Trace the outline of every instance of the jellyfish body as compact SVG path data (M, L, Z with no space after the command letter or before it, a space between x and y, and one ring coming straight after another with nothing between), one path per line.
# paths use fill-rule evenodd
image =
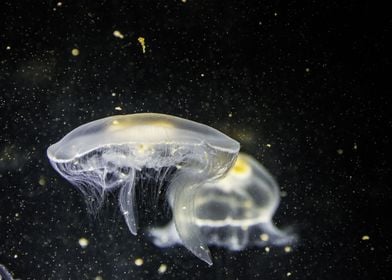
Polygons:
M143 113L130 115L114 116L94 121L76 128L59 141L48 148L47 155L53 167L66 179L81 190L90 200L90 207L94 209L98 208L102 201L106 192L119 189L119 204L129 229L136 236L137 226L135 203L135 186L142 182L145 177L154 179L157 193L162 192L161 188L170 168L175 168L175 174L170 176L170 181L166 192L173 212L173 221L182 244L198 257L210 264L211 260L209 250L198 227L195 222L194 202L194 195L197 189L203 184L221 177L229 170L235 161L239 150L239 143L222 133L206 125L172 116L152 113Z
M199 228L204 240L208 244L227 248L231 250L241 250L248 246L260 246L268 244L283 245L291 243L295 240L295 236L279 229L272 223L272 218L279 204L280 198L280 192L277 183L265 168L258 162L250 156L240 153L236 162L225 177L206 183L198 188L194 198L194 211L195 215L194 222ZM183 243L176 230L175 223L171 222L163 227L150 229L150 233L153 243L161 248Z

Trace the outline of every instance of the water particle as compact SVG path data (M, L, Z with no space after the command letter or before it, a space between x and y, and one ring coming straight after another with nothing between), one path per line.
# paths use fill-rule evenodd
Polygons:
M124 39L124 36L120 31L116 30L113 32L114 37L121 39Z
M286 246L285 245L284 250L286 253L290 253L292 251L292 247L288 246Z
M143 259L139 258L137 258L137 260L136 258L134 262L136 266L142 266L144 262Z
M89 240L83 237L81 238L80 238L78 242L79 242L79 244L83 249L87 247L89 243Z
M370 240L370 236L366 235L363 235L362 238L363 242L364 241Z
M158 273L160 274L164 274L167 270L167 265L165 264L161 264L158 269Z
M145 38L143 37L138 37L138 39L137 39L140 44L142 48L142 52L145 53L146 51Z
M71 54L74 56L78 56L80 53L79 49L75 48L73 50L72 48Z
M269 235L265 233L264 233L260 235L260 239L263 241L268 241L269 239Z

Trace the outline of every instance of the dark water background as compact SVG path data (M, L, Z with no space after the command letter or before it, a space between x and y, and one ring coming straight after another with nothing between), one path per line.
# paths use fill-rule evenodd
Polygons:
M392 166L387 152L391 142L390 94L391 46L389 42L392 23L388 9L373 2L345 1L185 1L108 1L9 1L1 1L0 9L0 261L19 279L325 279L388 279L387 268L391 266L391 234L384 226L390 215ZM268 254L262 247L235 253L212 247L214 265L210 268L181 247L165 250L157 249L142 235L131 237L112 196L96 220L88 214L82 196L51 168L46 157L46 148L74 128L86 122L110 115L137 112L158 112L176 115L210 125L240 141L244 151L253 155L271 171L286 194L274 220L280 226L293 225L301 238L290 254L273 246ZM83 237L90 241L84 250L78 242ZM139 36L145 38L145 54L138 40ZM157 271L162 263L168 268L162 275ZM123 33L123 39L113 36L115 29ZM137 258L143 259L143 266L134 265ZM72 56L72 49L79 49L79 56Z

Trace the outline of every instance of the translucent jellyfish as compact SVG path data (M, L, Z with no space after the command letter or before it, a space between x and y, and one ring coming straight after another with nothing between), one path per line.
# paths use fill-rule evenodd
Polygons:
M0 280L13 280L12 276L9 271L5 268L6 267L0 264Z
M87 197L92 211L96 210L102 203L106 192L119 189L119 204L129 229L136 236L137 229L135 187L142 188L154 186L154 193L158 195L164 191L172 208L174 224L182 244L194 254L208 263L212 263L209 250L203 239L199 228L194 221L194 196L197 188L204 184L222 177L232 166L236 159L239 149L239 143L222 133L206 125L172 116L152 113L144 113L130 115L114 116L97 120L76 128L59 141L48 148L47 154L53 167L65 178L80 189L83 194ZM161 189L168 184L166 191Z
M280 198L280 192L277 183L265 168L258 162L250 156L240 153L235 164L225 177L206 183L198 188L194 198L194 210L195 216L194 220L207 244L225 247L231 250L241 250L248 246L261 246L269 244L280 245L285 245L295 241L295 236L279 229L272 223L272 218L279 204ZM153 243L161 248L183 243L177 232L174 223L170 223L163 227L150 229L150 233Z

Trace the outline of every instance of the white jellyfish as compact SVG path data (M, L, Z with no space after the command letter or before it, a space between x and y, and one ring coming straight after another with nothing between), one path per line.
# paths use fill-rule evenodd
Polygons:
M119 203L129 229L135 235L137 231L137 225L135 205L135 187L144 187L143 182L147 177L154 181L154 193L161 194L164 180L169 180L167 194L172 209L174 222L178 236L181 240L182 244L198 257L208 263L212 264L209 250L203 239L200 229L195 222L194 195L199 186L222 177L232 166L235 161L239 151L239 143L222 133L208 126L173 116L151 113L115 116L97 120L76 128L59 141L48 148L47 154L53 167L65 178L80 189L85 196L89 198L91 208L96 210L102 202L106 192L119 189ZM174 168L176 172L167 172Z
M194 223L198 226L203 237L207 244L225 247L231 250L241 250L248 246L260 246L268 244L281 245L289 244L295 241L295 235L278 229L272 222L272 218L279 204L280 198L280 192L277 183L265 168L258 162L250 156L240 153L235 164L230 170L225 177L205 183L197 189L194 199ZM183 243L177 232L173 222L169 222L166 226L159 228L150 228L150 235L154 244L160 247L166 247Z

